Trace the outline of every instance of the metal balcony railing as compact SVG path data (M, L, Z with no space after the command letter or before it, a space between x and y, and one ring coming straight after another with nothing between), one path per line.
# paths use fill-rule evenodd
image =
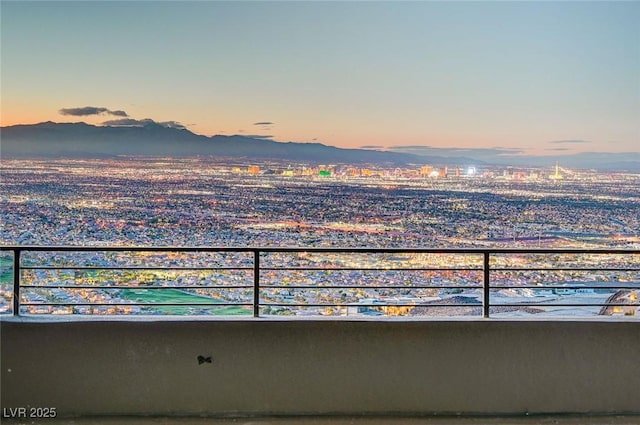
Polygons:
M0 250L0 301L0 312L13 315L54 314L116 314L247 315L255 317L278 315L358 315L465 316L492 317L504 315L611 315L640 316L640 250L614 249L474 249L330 248L171 247L15 246L2 246Z

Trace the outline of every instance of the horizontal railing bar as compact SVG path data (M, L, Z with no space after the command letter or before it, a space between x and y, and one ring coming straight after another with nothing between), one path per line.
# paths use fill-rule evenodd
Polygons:
M251 307L252 303L143 303L84 303L62 302L40 303L28 303L22 302L20 306L149 306L153 307L158 306L183 306L187 307L192 306L244 306ZM445 304L441 303L431 304L398 304L394 303L374 304L337 304L295 303L260 303L260 306L277 306L300 307L482 307L482 303L454 304ZM507 304L493 303L490 307L639 307L640 303L612 303L604 304L582 303L546 303L542 304L530 303L511 303Z
M298 303L260 303L260 306L271 306L294 307L477 307L482 308L482 303L467 304L316 304L312 303L308 304Z
M252 285L238 285L198 286L151 286L147 287L131 286L114 286L102 285L98 286L86 285L20 285L24 289L91 289L131 289L133 290L160 289L244 289L254 288ZM285 285L274 286L268 285L261 285L260 289L356 289L449 289L482 289L482 286L475 285L473 286L382 286L351 286L329 285L319 285L315 286L307 285L293 285L289 286Z
M151 289L243 289L250 289L254 287L251 285L231 285L227 286L223 285L209 286L151 286L147 287L133 286L120 286L98 285L94 286L88 285L21 285L21 288L26 289L34 288L39 289L116 289L144 290Z
M253 270L253 267L156 267L104 266L19 266L23 270L113 270L186 271L209 271L232 270ZM328 272L351 271L378 271L382 272L413 271L421 272L426 271L470 271L481 272L483 268L465 268L461 267L451 268L400 268L378 267L262 267L261 270L268 271L324 271ZM602 268L598 267L586 268L498 268L492 267L490 272L510 272L533 271L573 271L596 272L640 272L640 268Z
M207 246L203 247L187 246L41 246L0 246L0 251L14 251L18 250L23 251L46 252L191 252L248 252L263 251L259 248L245 247L215 247Z
M482 285L464 286L459 285L457 286L453 285L449 286L435 286L425 285L415 286L411 285L385 286L365 286L327 285L319 285L315 286L307 285L267 285L263 284L259 289L320 289L324 288L329 289L403 289L407 290L412 289L482 289Z
M266 285L262 284L260 289L408 289L482 289L482 285L471 285L473 286L460 285L436 286L428 285L368 286L325 285ZM134 286L87 285L21 285L21 288L26 289L32 288L39 289L135 289L143 290L150 289L230 289L253 288L253 285L226 285L204 286L150 286L146 287ZM531 289L535 290L554 289L598 289L603 290L640 289L640 285L634 286L516 286L492 285L490 289Z
M331 272L336 271L388 271L392 272L399 271L482 271L482 268L399 268L381 267L377 268L351 267L304 267L297 268L261 267L261 270L266 271L327 271Z
M640 250L619 248L614 249L606 248L369 248L301 247L215 247L207 246L200 247L188 246L122 246L118 247L110 246L26 246L6 245L0 247L0 251L8 251L69 252L97 252L101 251L110 252L250 252L273 253L408 253L457 254L481 254L485 253L496 254L640 254Z
M605 290L632 289L640 289L640 284L634 286L625 285L619 286L597 286L593 285L585 286L576 285L560 286L556 285L534 286L517 286L495 285L490 286L491 289L601 289Z
M491 270L492 272L499 271L631 271L629 272L636 271L640 272L640 268L609 268L589 267L591 268L583 267L579 267L551 268L498 268L492 267Z
M196 266L192 267L188 266L178 267L152 267L120 266L76 266L72 265L64 266L31 266L23 265L20 269L27 270L157 270L180 271L204 271L208 270L212 271L225 270L252 270L252 267L200 267ZM331 272L336 271L400 271L483 271L483 269L470 267L466 268L399 268L381 267L377 268L351 267L300 267L296 268L292 267L262 267L261 270L268 271L327 271ZM584 267L546 268L498 268L492 267L491 272L526 271L603 271L640 272L640 268L602 268L594 267L588 268Z
M252 267L143 267L125 266L121 267L115 266L74 266L21 266L21 270L142 270L155 271L153 270L162 271L207 271L230 270L252 270Z
M497 303L492 303L490 307L635 307L640 306L640 303L627 304L623 303L606 303L602 304L588 303L577 303L573 304L569 303L537 303L514 303L505 304Z
M260 306L302 307L478 307L482 307L482 303L466 304L306 304L268 303L261 303ZM640 306L640 304L542 304L493 304L489 307L633 307Z
M27 303L21 302L21 306L149 306L153 307L160 306L182 306L186 307L193 306L208 306L212 307L219 306L252 306L252 303L178 303L122 303L118 302L112 303L84 303L62 302L40 303Z

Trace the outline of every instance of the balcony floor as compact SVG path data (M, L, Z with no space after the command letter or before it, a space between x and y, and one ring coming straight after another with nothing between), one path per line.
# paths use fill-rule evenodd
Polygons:
M7 420L6 424L59 425L196 425L347 425L535 425L640 425L640 415L533 415L535 416L517 417L510 416L496 417L489 416L467 417L399 417L395 416L375 417L279 417L257 418L208 418L144 417L99 417L65 418L34 420Z

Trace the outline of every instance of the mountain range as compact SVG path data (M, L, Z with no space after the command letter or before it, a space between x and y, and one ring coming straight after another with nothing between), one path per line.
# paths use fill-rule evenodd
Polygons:
M181 157L198 156L238 157L262 159L274 159L332 163L386 163L399 164L427 162L427 158L416 154L356 149L346 149L329 146L319 143L276 142L272 140L236 135L232 136L216 135L210 137L196 134L186 129L168 127L152 122L139 126L96 126L83 123L64 123L44 122L38 124L9 126L0 128L0 154L4 157L32 158L37 157L60 157L83 158L107 157L128 155L165 156Z
M487 155L486 149L468 149L463 151L443 148L384 150L339 148L318 143L282 142L261 138L238 135L228 136L220 135L210 136L198 135L182 127L173 127L150 121L138 126L95 126L83 122L73 123L57 123L49 121L41 123L0 127L0 155L5 158L95 158L121 156L169 156L173 157L212 156L235 158L284 160L315 163L391 164L396 165L413 164L454 165L461 166L476 165L551 166L557 162L566 167L589 168L610 171L640 172L640 153L584 153L556 156L509 155L499 154Z

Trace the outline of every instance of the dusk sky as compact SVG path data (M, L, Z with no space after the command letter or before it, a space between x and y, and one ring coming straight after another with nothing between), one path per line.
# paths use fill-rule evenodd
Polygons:
M1 116L2 126L46 121L132 124L145 118L186 127L197 134L236 134L270 136L279 141L316 141L339 147L386 147L416 145L453 148L509 148L550 155L583 151L610 152L640 152L640 2L208 2L17 2L1 1Z

